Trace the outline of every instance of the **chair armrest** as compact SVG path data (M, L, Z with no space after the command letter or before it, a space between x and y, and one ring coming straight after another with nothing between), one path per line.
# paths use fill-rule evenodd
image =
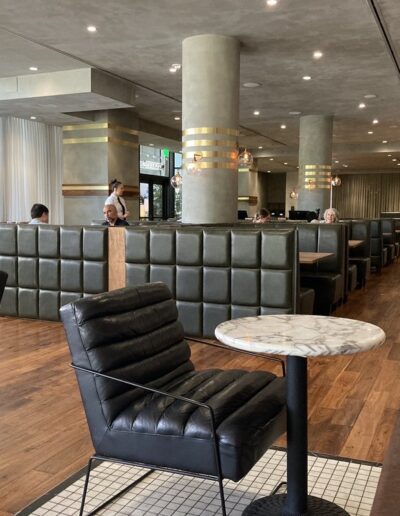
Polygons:
M142 389L146 391L165 396L170 397L176 400L183 401L201 407L208 409L212 414L213 410L211 406L201 402L188 398L170 393L157 389L133 382L126 380L121 379L113 376L98 372L94 370L71 364L71 367L76 370L88 373L108 379L121 383L134 387Z
M282 368L282 376L285 377L286 375L286 370L285 361L279 358L275 357L267 356L262 354L244 350L231 347L222 344L218 341L207 341L194 337L185 336L185 339L189 341L216 347L230 351L241 353L260 358L264 358L264 359L280 363Z

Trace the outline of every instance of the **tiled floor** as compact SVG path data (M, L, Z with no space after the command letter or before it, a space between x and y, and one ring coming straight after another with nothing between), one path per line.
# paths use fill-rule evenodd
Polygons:
M148 515L171 516L212 516L220 513L219 495L217 482L167 473L154 472L142 481L134 488L105 508L100 514L109 516L124 515L143 516ZM309 488L310 494L333 501L347 510L351 516L369 516L380 473L381 467L314 456L309 456ZM286 452L279 450L269 450L243 480L237 483L229 481L225 483L225 495L228 514L232 516L239 516L247 505L254 499L266 495L282 480L286 478ZM86 511L92 510L107 498L142 474L145 470L112 463L102 463L93 471L88 493ZM79 509L84 478L82 477L41 506L29 513L37 516L76 515Z

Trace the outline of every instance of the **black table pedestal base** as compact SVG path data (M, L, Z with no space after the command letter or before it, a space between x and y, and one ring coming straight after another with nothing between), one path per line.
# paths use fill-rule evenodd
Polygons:
M285 494L278 494L265 497L252 502L243 512L243 516L311 516L315 515L334 516L349 516L347 512L342 508L331 502L314 496L308 496L307 501L308 509L306 513L288 513L284 511L284 507L287 495Z

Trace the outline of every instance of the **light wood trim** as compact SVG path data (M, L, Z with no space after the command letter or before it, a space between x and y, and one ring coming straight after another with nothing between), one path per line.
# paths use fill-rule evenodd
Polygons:
M349 248L354 248L359 246L365 241L363 240L349 240L348 242Z
M108 229L108 290L110 291L116 289L126 287L125 255L125 227L112 227Z
M334 253L311 252L299 252L299 263L302 264L314 264L322 260L324 260L330 257L334 256Z
M71 196L109 196L109 185L87 184L62 184L62 193L64 197ZM124 185L124 198L137 198L139 194L139 187L137 186Z

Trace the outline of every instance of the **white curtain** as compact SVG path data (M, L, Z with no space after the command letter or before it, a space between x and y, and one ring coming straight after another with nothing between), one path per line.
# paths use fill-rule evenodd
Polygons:
M41 123L12 117L2 117L0 121L0 221L10 221L14 222L29 221L31 208L34 203L41 203L49 207L49 222L55 224L62 224L64 220L62 189L63 166L62 157L62 128Z

